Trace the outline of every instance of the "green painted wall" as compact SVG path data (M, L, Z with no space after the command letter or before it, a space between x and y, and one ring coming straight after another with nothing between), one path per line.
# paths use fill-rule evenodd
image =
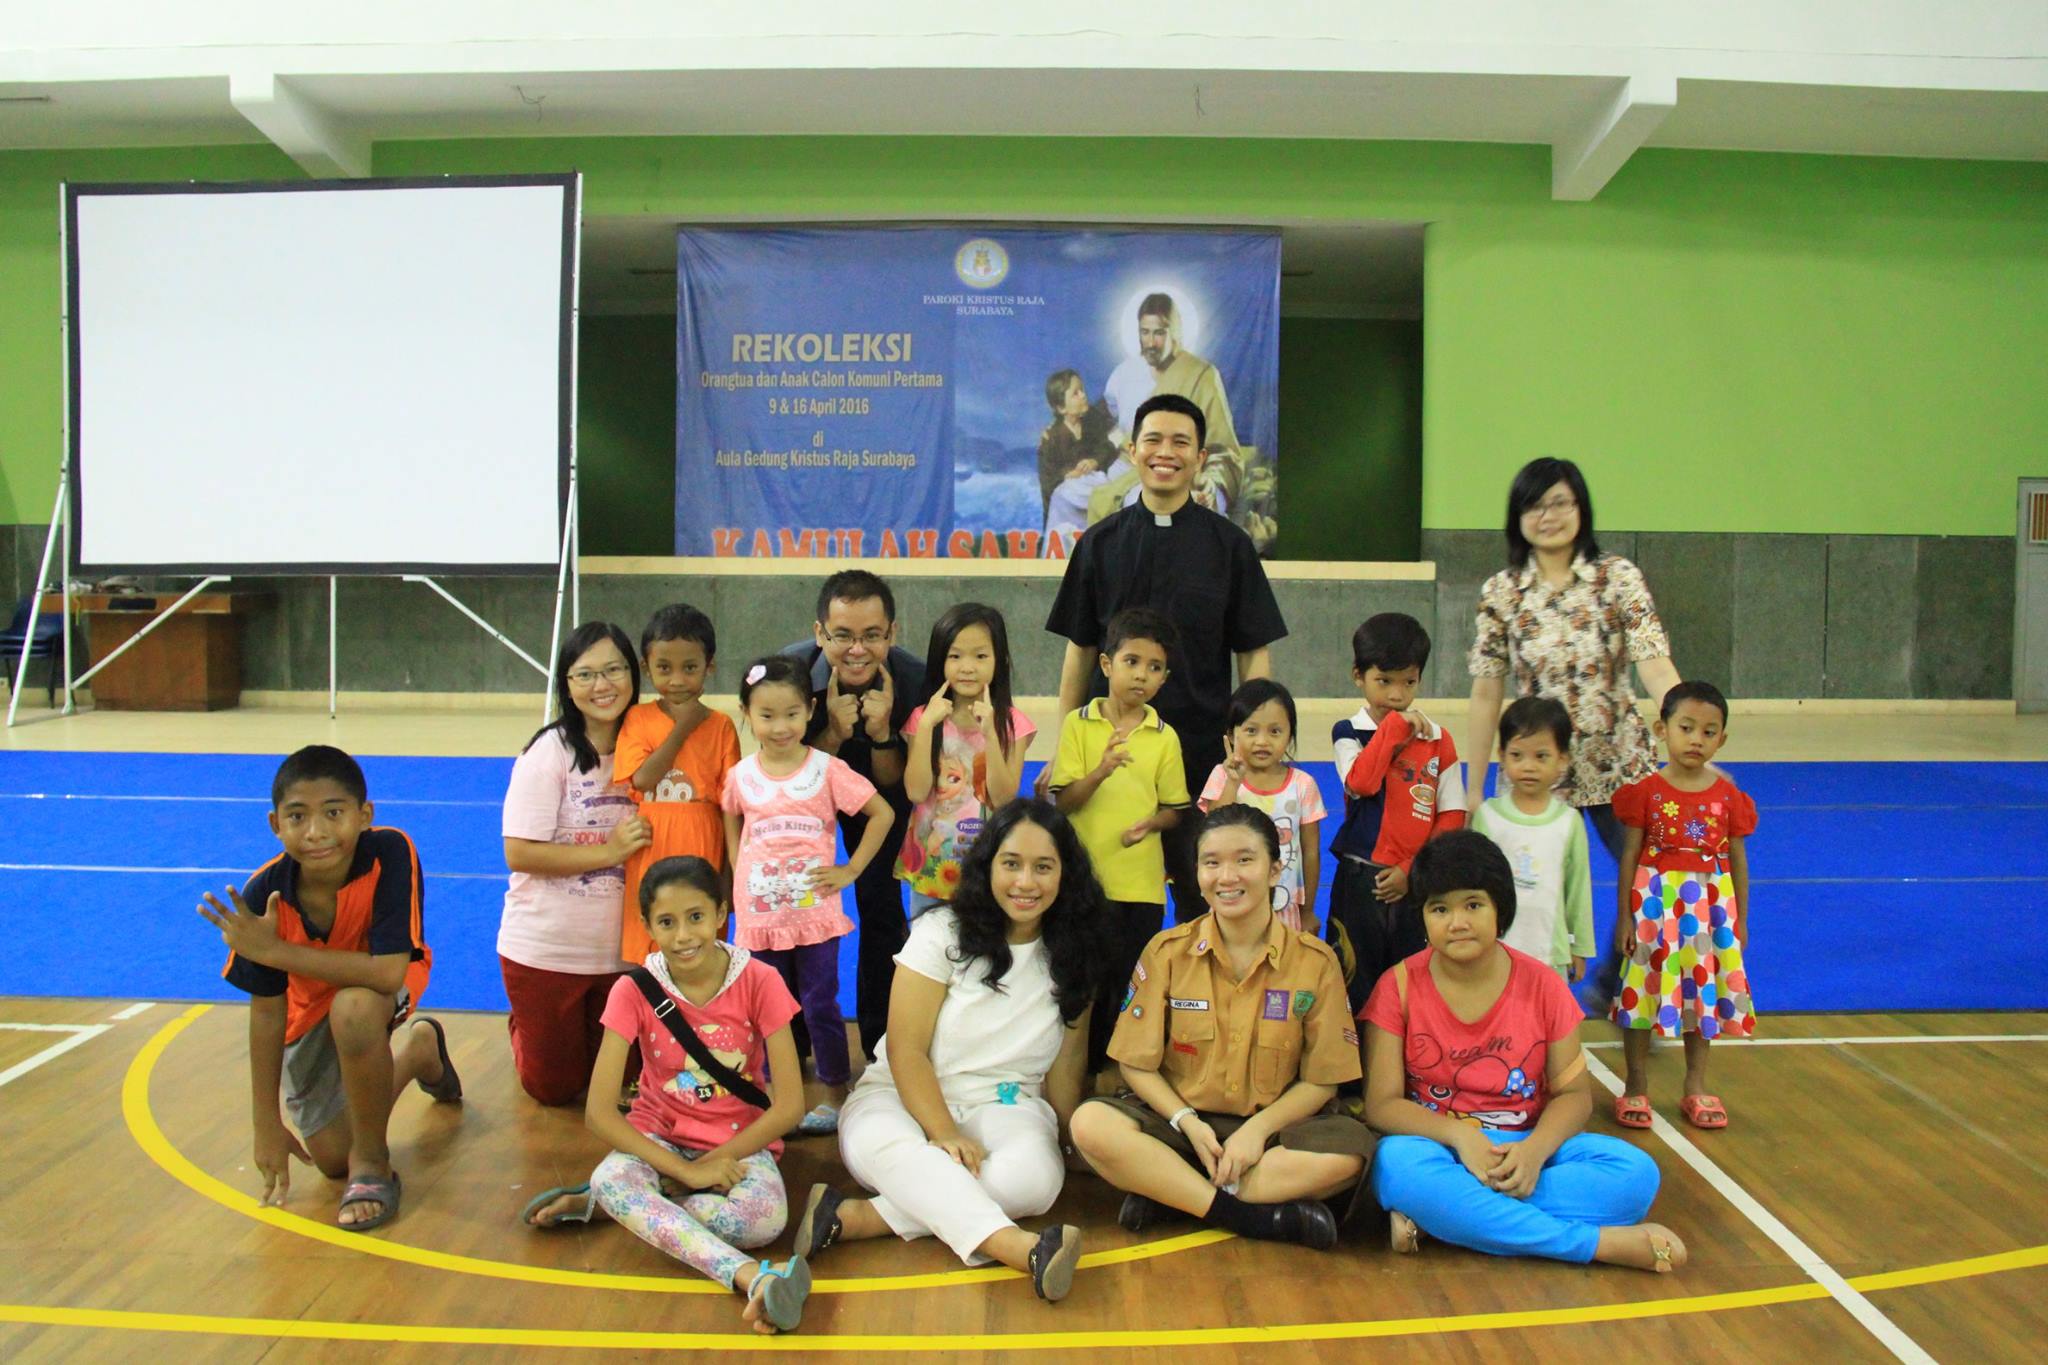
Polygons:
M675 316L584 316L580 321L578 432L582 553L590 555L667 555L673 551L676 427Z
M1426 221L1422 526L1493 527L1508 474L1534 453L1568 453L1589 466L1603 525L1641 529L1940 535L2009 535L2014 478L2048 467L2048 389L2040 380L2048 329L2048 165L1664 151L1640 152L1592 204L1552 203L1545 147L1314 141L878 138L703 138L388 143L376 147L377 174L582 169L588 214L658 213L683 218L952 218ZM54 488L58 418L56 187L60 179L290 176L297 172L268 148L0 154L0 521L41 521ZM1356 506L1335 506L1329 527L1355 522Z
M1284 470L1280 487L1280 531L1273 557L1285 560L1412 560L1420 556L1422 325L1418 322L1283 317L1280 334L1280 412Z

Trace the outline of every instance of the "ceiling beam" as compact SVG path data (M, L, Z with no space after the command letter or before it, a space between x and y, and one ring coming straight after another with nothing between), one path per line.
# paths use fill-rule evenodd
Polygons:
M271 73L237 73L230 75L230 101L239 113L314 178L364 178L371 172L370 140L366 135L349 131L331 111L314 102L285 78Z
M1635 75L1622 80L1614 95L1553 144L1553 200L1586 201L1593 199L1674 108L1677 101L1676 77Z

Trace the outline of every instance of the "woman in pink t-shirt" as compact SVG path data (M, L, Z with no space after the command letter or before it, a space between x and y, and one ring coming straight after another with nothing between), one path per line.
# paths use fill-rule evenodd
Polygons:
M1359 1015L1366 1028L1366 1121L1383 1135L1370 1176L1375 1194L1391 1215L1394 1250L1416 1251L1422 1233L1495 1255L1531 1255L1581 1263L1597 1260L1667 1273L1685 1263L1686 1247L1668 1228L1642 1221L1656 1195L1660 1177L1653 1160L1623 1141L1580 1131L1591 1113L1589 1083L1577 1035L1582 1013L1562 979L1548 965L1499 943L1515 914L1515 883L1506 857L1489 839L1472 831L1453 831L1425 845L1411 864L1411 893L1420 904L1430 946L1385 972Z
M600 1016L617 975L625 861L651 841L628 786L613 776L613 753L622 716L637 699L639 675L632 641L617 625L589 621L563 642L554 668L558 719L535 734L516 762L505 798L502 829L509 878L497 944L510 1009L509 1030L516 1071L525 1090L543 1105L569 1104L585 1090L603 1033Z
M722 877L704 858L687 856L662 859L647 870L638 889L642 922L655 946L641 969L615 982L603 1013L605 1033L591 1077L585 1124L614 1148L584 1185L548 1190L526 1206L525 1221L538 1228L589 1220L598 1208L649 1244L748 1298L743 1316L758 1331L788 1331L798 1326L812 1277L801 1255L777 1266L741 1253L771 1243L787 1224L787 1194L776 1159L803 1109L801 1070L789 1025L798 1008L778 973L739 947L721 943L727 917ZM638 1094L624 1117L615 1106L630 1050L637 1044L641 1061Z
M733 941L779 971L801 1000L819 1079L833 1097L807 1114L798 1130L805 1135L834 1133L850 1076L850 1055L838 998L838 940L854 928L841 906L842 894L882 849L894 815L874 786L840 759L802 742L814 703L805 666L793 656L771 654L746 668L739 690L741 708L760 748L728 771L722 801L737 923ZM835 863L838 815L865 814L864 834L845 865Z

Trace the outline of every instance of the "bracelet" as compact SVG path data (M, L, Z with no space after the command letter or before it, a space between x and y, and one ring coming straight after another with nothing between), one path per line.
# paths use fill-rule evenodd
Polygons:
M1181 1133L1181 1125L1187 1117L1195 1115L1198 1111L1192 1106L1185 1105L1168 1119L1168 1125L1176 1133Z

